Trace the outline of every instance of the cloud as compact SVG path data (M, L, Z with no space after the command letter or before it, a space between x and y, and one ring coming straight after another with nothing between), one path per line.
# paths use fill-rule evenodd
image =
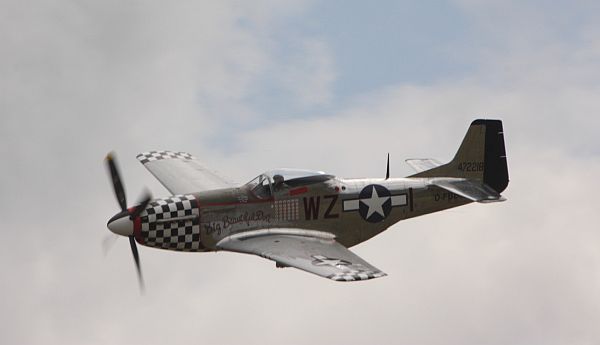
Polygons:
M262 8L243 6L235 2L194 3L184 2L167 6L137 2L121 3L68 2L38 3L27 6L5 1L2 6L0 70L2 74L0 105L1 150L10 167L3 170L0 204L6 211L2 218L3 240L15 247L2 252L1 270L7 278L4 287L7 298L2 301L2 339L7 342L44 343L124 341L134 335L119 321L105 323L126 309L135 313L142 306L135 290L124 301L120 284L102 283L130 277L131 259L127 248L118 244L106 261L102 259L99 243L106 233L105 218L116 210L102 162L103 154L112 149L118 150L130 203L134 202L142 186L148 184L159 195L165 190L130 158L137 152L153 148L197 146L199 141L232 118L238 118L241 101L252 87L252 82L268 62L268 51L264 50L263 30L269 30L269 21L286 15L286 7L265 2ZM127 307L126 300L136 299Z
M335 79L335 72L332 53L327 45L324 41L316 39L305 39L301 44L300 52L296 56L292 57L287 65L283 67L282 81L284 86L289 89L293 98L303 106L308 106L325 105L331 101L333 94L333 83Z
M600 337L595 327L600 318L600 301L594 292L598 287L599 255L595 197L600 191L592 182L600 170L595 132L600 127L596 115L600 110L594 96L599 87L586 72L598 70L594 59L580 60L582 56L592 56L597 49L593 41L565 50L569 44L560 41L535 49L499 51L485 57L478 74L464 79L428 85L399 85L365 95L333 114L284 122L247 133L241 138L245 150L234 158L235 164L260 169L264 166L302 166L324 170L343 176L384 176L385 152L392 151L392 175L398 176L408 172L401 159L416 156L450 160L470 121L478 116L504 119L511 181L507 191L508 202L498 205L473 205L401 223L355 250L390 274L386 281L374 283L364 290L337 291L335 296L327 296L336 310L325 314L333 323L355 331L335 337L337 341L360 343L369 341L431 344L464 343L517 344L540 343L595 343ZM300 320L304 328L312 328L325 341L330 341L320 322L327 324L324 316ZM311 304L315 310L327 303L325 297ZM591 28L587 27L577 34L589 38ZM361 305L344 307L341 301L353 301ZM369 320L376 320L377 327L370 325Z
M289 16L302 15L305 4L217 2L162 5L154 3L38 3L27 7L6 1L0 11L0 69L1 151L6 161L1 175L4 249L0 254L4 298L0 303L0 338L6 343L178 343L200 341L206 343L363 343L367 342L528 344L596 343L600 337L596 326L600 320L599 266L595 178L600 172L596 137L598 104L596 24L585 20L567 39L547 29L545 10L530 23L536 30L532 44L512 44L511 38L532 37L520 15L502 27L502 21L513 18L515 4L480 6L462 3L474 26L481 31L477 72L459 79L428 84L406 83L358 95L326 115L315 110L309 117L266 123L248 99L260 88L259 82L288 60L274 53L271 32ZM109 149L117 148L131 204L145 184L158 196L167 193L132 157L139 151L157 148L186 149L241 181L271 167L288 166L322 169L341 176L384 176L386 152L392 153L392 176L411 173L401 160L411 157L451 158L471 120L478 116L504 119L511 181L505 204L472 205L404 222L353 250L390 276L358 284L337 284L290 269L279 270L262 258L224 253L189 255L140 248L149 293L138 297L134 268L127 242L120 239L105 260L100 248L107 218L118 210L101 159ZM341 72L326 41L305 36L281 85L299 97L300 107L336 103L330 83ZM221 147L224 140L234 143L227 151ZM511 29L497 33L497 26Z

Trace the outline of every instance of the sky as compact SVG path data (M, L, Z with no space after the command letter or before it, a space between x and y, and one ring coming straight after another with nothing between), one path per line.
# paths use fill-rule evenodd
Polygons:
M374 4L361 1L175 1L29 1L1 0L0 9L0 168L1 252L0 342L10 344L263 344L398 343L421 344L600 344L600 237L598 205L600 165L600 43L599 2L589 1L381 1ZM271 168L292 167L323 170L341 177L384 176L386 153L391 154L391 176L402 177L411 173L403 159L428 156L445 162L453 156L471 121L477 118L503 119L511 183L503 195L509 200L499 204L474 204L398 223L380 235L353 248L356 253L389 275L384 278L344 285L291 269L276 269L274 263L257 257L228 253L184 254L139 247L147 290L141 297L127 239L120 239L105 256L101 244L109 233L105 222L119 210L102 160L109 150L117 153L130 204L148 187L158 198L169 194L135 159L136 153L157 149L189 151L209 166L242 183Z

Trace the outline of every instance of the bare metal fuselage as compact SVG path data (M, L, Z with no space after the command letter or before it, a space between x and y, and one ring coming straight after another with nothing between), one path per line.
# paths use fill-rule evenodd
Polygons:
M268 197L259 197L247 186L195 193L185 196L189 202L178 213L165 211L158 217L143 212L133 231L137 242L147 246L171 250L197 252L218 250L217 242L233 234L262 229L301 229L322 231L335 235L337 241L348 248L365 241L380 233L399 221L410 218L470 203L470 200L428 183L428 178L352 179L332 178L326 181L290 187L284 184L276 188L273 184ZM173 199L154 199L155 210L161 211L160 204L169 204Z

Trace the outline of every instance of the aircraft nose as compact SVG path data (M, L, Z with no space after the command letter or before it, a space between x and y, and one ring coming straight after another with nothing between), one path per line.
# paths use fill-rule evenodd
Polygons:
M117 214L110 219L107 224L108 229L114 233L118 235L129 236L133 235L134 229L134 225L129 216L129 212L122 212Z

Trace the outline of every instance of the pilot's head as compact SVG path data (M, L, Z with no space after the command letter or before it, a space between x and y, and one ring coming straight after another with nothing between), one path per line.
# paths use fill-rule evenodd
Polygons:
M275 186L280 186L282 185L284 181L284 177L281 175L277 174L273 176L273 178Z

